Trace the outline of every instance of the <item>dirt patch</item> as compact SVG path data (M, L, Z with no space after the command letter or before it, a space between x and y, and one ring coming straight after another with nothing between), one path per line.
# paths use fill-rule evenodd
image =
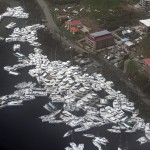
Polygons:
M99 31L101 29L99 23L95 20L89 19L91 18L83 17L85 18L81 18L81 22L86 26L89 28L91 28L91 32Z

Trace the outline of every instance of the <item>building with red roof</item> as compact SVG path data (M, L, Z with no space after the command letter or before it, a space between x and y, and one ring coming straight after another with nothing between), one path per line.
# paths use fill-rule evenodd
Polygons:
M71 27L70 30L73 34L80 32L79 31L79 29L75 27Z
M112 34L110 34L112 33L106 30L103 30L101 31L89 34L86 38L86 43L91 47L92 47L93 50L100 49L111 46L115 44L114 42L114 38Z
M145 60L144 58L145 70L146 72L150 74L150 58L146 58Z
M66 28L69 29L73 27L78 28L82 27L82 24L80 20L72 20L74 21L69 20L67 21L66 22Z

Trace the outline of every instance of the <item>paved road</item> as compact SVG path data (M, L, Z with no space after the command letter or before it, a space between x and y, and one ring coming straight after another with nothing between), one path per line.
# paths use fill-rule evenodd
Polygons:
M43 11L46 19L48 22L46 24L48 28L50 31L51 33L51 30L59 32L59 30L53 19L49 9L48 4L44 1L46 0L36 0L38 4L39 4Z

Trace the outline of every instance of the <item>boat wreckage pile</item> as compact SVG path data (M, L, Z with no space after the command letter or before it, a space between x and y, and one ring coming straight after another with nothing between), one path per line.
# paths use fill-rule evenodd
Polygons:
M14 28L14 30L12 34L7 38L4 40L7 42L17 42L15 41L24 42L29 42L30 44L30 45L34 46L38 46L42 45L38 42L35 41L38 39L37 36L37 30L42 28L46 28L45 27L44 25L36 24L35 25L29 26L28 26L24 28L19 29L18 27Z
M114 83L110 81L106 81L104 77L100 74L94 73L91 75L84 73L83 75L81 68L78 66L72 66L70 61L65 62L59 61L49 61L47 57L41 53L43 51L38 48L34 48L34 53L30 53L27 57L23 57L19 58L19 64L12 66L8 66L4 67L4 69L8 68L13 69L19 72L20 67L33 66L33 68L28 70L29 75L36 78L39 83L42 87L36 89L35 84L22 82L24 83L14 86L19 89L10 95L0 97L1 103L1 107L5 105L13 105L18 102L19 104L26 100L33 99L38 96L49 96L50 102L43 107L51 113L49 115L45 115L40 117L43 122L56 123L64 123L73 129L69 131L63 136L65 137L69 136L74 132L81 132L86 131L92 128L104 126L108 124L112 124L112 128L108 128L105 132L110 132L115 134L119 134L123 132L130 133L135 132L139 130L145 131L145 136L137 140L142 144L149 141L150 141L150 123L145 124L143 119L137 116L139 111L135 110L134 103L129 101L120 91L115 91L112 87ZM92 139L93 144L101 150L101 145L106 145L108 142L108 140L104 138L93 136L95 135L82 135ZM76 116L74 112L79 112L82 110L85 114L81 116ZM61 109L56 109L59 104L63 105ZM105 97L101 97L101 93L105 93Z
M127 97L119 91L115 91L113 88L113 81L107 81L101 74L95 73L91 74L83 73L79 66L73 66L69 61L65 62L59 61L50 61L46 56L42 54L42 50L39 48L34 48L34 51L27 56L17 51L21 51L21 47L18 43L12 47L18 60L18 64L11 66L6 66L3 68L11 74L16 75L20 74L20 69L25 67L32 66L32 69L29 69L29 75L37 79L40 87L36 87L36 84L31 82L23 82L14 86L18 89L12 94L3 96L0 97L0 108L7 106L18 105L22 105L24 101L32 100L40 96L45 96L49 97L49 102L43 107L50 112L49 114L40 117L43 122L48 122L52 124L57 123L64 123L72 129L63 135L67 137L78 132L88 131L90 129L99 127L106 126L106 132L110 132L112 134L121 134L122 132L131 133L140 130L144 131L145 135L137 140L142 144L150 141L150 123L145 123L143 119L138 116L138 111L135 109L133 101L131 103ZM26 41L30 43L34 43L37 38L35 38L37 28L38 29L43 28L43 25L37 25L29 26L21 29L15 28L13 33L7 38L4 40L7 42L17 41L22 42ZM105 137L101 137L90 134L82 134L83 136L91 139L94 146L101 150L103 146L106 146L109 141ZM70 147L66 147L66 150L84 150L84 144L76 145L74 142L70 143ZM107 128L108 123L112 128ZM79 116L81 111L84 112ZM7 11L14 13L14 11Z
M20 6L12 8L8 7L6 10L6 12L4 12L4 13L0 15L0 21L6 17L11 17L18 18L22 19L20 18L28 18L29 17L29 13L25 13L23 8Z

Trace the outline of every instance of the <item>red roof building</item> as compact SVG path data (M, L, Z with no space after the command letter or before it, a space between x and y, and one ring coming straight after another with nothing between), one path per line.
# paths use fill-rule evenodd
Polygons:
M73 28L70 28L70 31L74 34L79 32L79 29L75 27L71 27Z
M144 58L145 70L146 72L150 74L150 58L146 58L145 60Z
M80 20L75 20L71 21L70 20L66 21L66 28L69 29L73 27L78 28L82 27L82 22L81 24Z
M86 43L91 47L93 48L91 49L97 50L95 49L100 49L114 45L114 38L112 34L108 31L106 30L102 30L104 31L101 31L89 34L86 38Z

